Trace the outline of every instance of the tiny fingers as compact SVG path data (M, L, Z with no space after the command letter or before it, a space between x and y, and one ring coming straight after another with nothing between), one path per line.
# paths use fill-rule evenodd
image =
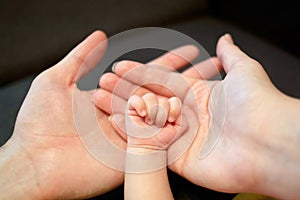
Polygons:
M170 106L168 118L168 121L171 123L175 122L180 115L181 113L181 102L179 98L175 97L172 97L168 99Z
M146 105L142 97L141 97L137 95L134 95L130 97L128 101L129 106L129 110L135 110L139 116L144 117L147 115Z
M147 93L141 97L137 95L134 95L129 98L128 103L129 114L132 115L138 115L141 117L145 117L145 122L150 125L154 124L159 127L163 127L167 121L171 123L175 122L179 117L181 113L181 110L182 104L179 98L175 97L172 97L168 99L164 97L159 97L152 93Z
M168 119L168 115L170 107L170 105L167 98L163 97L164 98L158 98L158 102L157 113L156 118L155 125L160 128L163 127L166 123Z
M147 93L142 97L146 106L147 114L148 114L145 118L145 122L149 124L153 124L155 122L157 113L157 106L158 102L155 94L151 93Z

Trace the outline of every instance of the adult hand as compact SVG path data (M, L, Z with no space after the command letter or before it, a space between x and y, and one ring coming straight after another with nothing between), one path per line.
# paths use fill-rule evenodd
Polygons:
M102 194L120 185L123 181L123 173L112 169L102 164L92 157L82 143L79 136L74 123L72 107L72 97L75 90L85 101L86 105L91 104L92 92L86 91L80 91L76 86L76 82L99 62L105 50L105 43L106 37L104 32L96 31L87 38L72 51L59 63L45 71L35 78L18 114L13 134L11 138L1 149L0 163L1 179L0 181L1 199L80 199ZM102 125L103 130L111 141L122 148L126 148L125 142L114 130L111 126L107 116L104 112L99 111L97 114ZM102 47L96 48L103 41ZM90 57L92 50L94 55Z
M81 199L99 195L111 190L123 183L124 173L113 169L104 165L93 157L88 151L80 138L83 133L85 138L94 135L88 132L78 132L75 125L72 107L74 103L74 93L83 107L89 108L94 105L91 100L95 91L82 91L77 88L76 82L96 66L104 53L106 46L106 35L102 32L96 31L74 49L59 63L45 71L35 78L18 114L13 134L9 140L0 150L0 191L2 199ZM113 143L125 151L126 143L113 129L106 113L99 110L96 114L102 129L107 138ZM188 47L181 50L186 52L186 58L191 60L197 56L197 49ZM160 62L169 62L173 56L168 53L159 58ZM108 104L109 98L99 102L105 110L109 109ZM186 60L181 62L186 65Z
M183 73L190 84L190 88L196 95L199 107L199 130L196 137L188 150L174 163L170 166L172 170L196 184L223 192L248 192L259 193L280 198L294 198L300 195L298 190L300 175L298 168L300 164L299 153L299 127L298 122L300 105L299 100L288 97L275 88L260 64L241 51L233 42L230 36L226 35L221 37L217 45L217 52L218 60L224 68L227 74L223 81L205 81L200 78L194 67ZM141 84L140 74L130 73L124 76L128 72L141 66L137 63L126 61L117 65L114 70L119 77L114 77L115 81L107 84L106 90L112 93L121 77L137 85ZM174 84L180 75L162 70L158 73L157 69L144 67L144 74L161 74L157 76L146 76L150 81L162 83L161 77L168 77L163 80L167 87L179 91L181 86ZM199 159L199 154L202 149L205 136L209 136L220 133L221 135L213 150L204 159ZM149 90L161 95L170 96L168 92L160 87L150 84L141 89L137 93L145 93ZM107 78L103 77L100 83L105 86ZM184 104L185 99L183 92L180 97ZM115 94L127 100L124 94ZM225 115L220 115L221 110L225 110Z

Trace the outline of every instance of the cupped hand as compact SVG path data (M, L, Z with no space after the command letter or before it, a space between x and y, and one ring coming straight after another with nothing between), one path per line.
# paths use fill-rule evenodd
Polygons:
M198 105L199 121L195 126L199 126L197 134L187 151L169 167L175 172L196 184L219 191L236 193L241 192L251 192L277 196L277 191L271 190L274 185L271 175L274 168L273 160L278 152L276 145L282 136L273 134L275 124L280 111L274 111L275 105L281 105L287 97L275 88L261 65L256 61L248 56L235 45L228 34L219 39L217 46L217 58L193 67L183 72L184 77L190 84L190 91L195 94ZM141 66L141 64L134 62L126 61L115 66L115 75L110 74L103 77L100 81L100 85L107 85L104 89L98 91L99 101L103 97L109 98L115 95L124 100L129 99L126 95L119 93L114 93L116 85L121 82L129 87L134 87L144 84L139 74L147 74L148 81L160 82L163 86L179 92L177 96L184 102L188 100L186 96L186 89L176 82L182 75L168 71L145 67L143 72L126 74ZM169 92L156 85L149 84L135 92L141 95L150 91L163 96L170 96ZM210 81L202 79L212 76L220 66L225 69L226 77L220 81ZM200 154L206 144L214 144L212 150L202 158ZM180 68L180 65L173 66L174 62L169 62L169 67L176 69ZM212 63L216 68L210 70L206 67L212 67ZM100 109L104 109L102 105L97 105ZM110 76L110 81L106 78Z
M95 31L72 51L60 62L42 73L35 78L17 116L15 127L12 137L3 148L16 152L18 158L22 157L26 160L19 164L27 163L26 167L19 177L20 179L27 174L34 174L26 184L34 183L30 190L35 199L81 199L105 193L122 184L123 180L123 173L110 168L97 161L88 151L80 140L80 133L76 129L73 116L72 101L74 91L81 96L83 100L82 105L91 106L92 91L81 91L77 88L76 83L81 77L92 69L100 60L105 50L105 43L106 37L104 33L99 31ZM125 149L126 145L123 139L115 132L107 118L107 114L99 110L97 115L105 133L110 140L121 148ZM90 56L92 50L94 55ZM29 196L29 192L24 191ZM90 133L82 133L87 135Z
M222 192L228 192L232 193L247 192L260 193L268 195L274 195L274 193L266 190L266 177L271 170L267 171L266 166L271 167L270 157L274 152L272 153L274 145L269 137L275 137L272 133L274 118L278 116L274 108L279 105L284 95L278 90L274 86L260 64L240 50L233 42L230 36L226 35L218 40L217 49L217 56L226 73L226 77L221 81L215 82L206 97L208 113L199 112L209 117L208 129L198 131L198 137L202 139L202 135L208 135L208 143L212 144L216 142L212 150L204 158L199 158L199 152L203 149L203 144L196 139L189 149L177 163L169 167L173 170L189 180L199 185ZM190 74L194 78L199 78L197 73ZM203 105L203 100L198 102ZM197 82L202 81L198 79Z

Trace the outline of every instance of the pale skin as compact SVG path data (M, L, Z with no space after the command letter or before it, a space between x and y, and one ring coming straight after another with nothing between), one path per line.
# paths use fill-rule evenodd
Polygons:
M42 73L34 80L18 114L13 134L9 141L0 149L0 187L1 199L80 199L102 194L122 184L123 180L123 173L112 169L100 163L91 156L83 145L76 130L73 118L72 105L72 96L73 90L78 90L88 104L92 104L91 99L92 93L84 91L80 91L76 86L76 82L100 60L105 48L99 50L99 56L94 60L90 60L88 64L83 65L83 61L92 50L102 42L106 40L106 35L100 31L96 31L88 37L72 51L60 62ZM109 138L118 146L125 148L126 144L115 132L107 119L107 115L99 110L98 115L99 119L107 133ZM77 73L79 71L84 73Z
M132 154L138 154L141 156L134 159L126 159L126 167L129 168L135 165L139 162L153 162L153 160L144 160L143 156L149 153L160 151L157 156L166 161L166 153L163 153L174 140L180 136L179 130L181 121L179 120L181 111L181 103L179 99L175 97L167 98L157 96L152 93L147 93L141 97L136 95L131 96L128 101L126 117L130 120L130 124L127 126L131 126L130 133L127 133L127 155ZM163 200L174 199L169 184L167 174L167 164L166 163L158 169L153 169L148 172L129 172L125 168L125 188L124 193L125 199L131 200L138 199L159 199ZM154 127L156 129L151 129L149 133L152 135L151 131L159 130L152 136L148 136L144 134L148 130L145 128L150 126ZM143 133L138 127L143 127ZM112 120L112 122L114 127L117 125Z
M94 106L91 100L93 96L93 91L81 91L76 87L76 82L88 72L93 69L101 59L101 55L105 52L105 45L106 35L100 31L95 31L68 54L64 59L35 78L18 114L12 136L6 144L0 148L0 189L1 199L32 199L36 200L43 199L83 199L103 194L121 185L124 180L124 173L113 169L96 160L87 150L80 139L74 123L72 107L72 95L75 90L82 98L84 105L89 106ZM108 119L108 114L100 110L97 113L98 120L101 124L105 134L113 143L121 148L126 149L126 142L116 132ZM189 47L184 47L173 51L178 52L193 60L195 53L184 54ZM162 62L166 62L173 55L168 53L159 58ZM106 99L102 102L105 106L110 99ZM95 48L95 55L88 57Z
M220 140L212 153L204 161L196 158L201 148L201 137L209 132L203 127L197 135L200 139L195 141L189 149L179 160L169 167L173 171L195 183L215 190L227 192L252 192L265 194L283 199L295 199L299 194L299 143L299 100L285 95L275 88L259 64L237 48L229 38L224 36L219 41L217 48L217 56L199 65L199 69L208 69L203 77L199 77L193 67L183 73L192 83L197 83L201 86L203 78L209 77L216 72L208 67L213 63L220 68L224 67L228 77L214 86L223 85L228 93L228 101L233 103L225 105L232 110L226 118L228 122ZM2 199L81 199L105 193L122 184L124 177L123 173L113 170L101 164L90 155L82 144L74 127L71 105L73 91L79 78L94 67L99 60L82 64L89 53L106 38L104 32L96 31L82 43L71 52L60 62L38 76L34 81L19 112L12 138L0 149L0 190ZM95 97L95 104L104 111L99 111L98 116L108 137L120 147L127 148L124 141L114 130L107 118L111 113L111 93L117 81L125 71L140 64L132 62L123 62L123 69L116 67L115 71L119 76L112 74L106 74L100 81L103 88ZM197 53L193 47L186 47L175 50L177 54L169 53L151 62L165 65L173 69L178 69L188 64L187 60L193 60ZM156 93L162 92L166 96L165 92L151 86L138 91L141 96L152 89ZM202 106L213 98L204 94L200 101ZM89 103L93 95L82 91L82 95ZM257 109L253 109L253 105L261 105ZM209 116L204 108L203 116ZM124 100L129 97L120 95ZM84 72L78 76L78 71ZM237 92L243 95L236 96ZM233 113L239 113L238 117ZM240 170L236 170L238 165Z
M169 166L173 171L196 184L219 191L236 193L245 192L262 194L281 199L297 199L300 195L299 191L300 181L300 151L299 147L300 143L300 101L284 94L274 86L260 64L240 50L233 42L229 35L224 35L217 43L217 60L214 60L217 66L222 66L227 74L223 81L209 81L202 79L211 76L215 72L208 70L204 72L204 76L200 77L194 67L182 73L191 85L191 90L195 92L199 104L200 122L200 128L194 141L186 152L176 162ZM117 64L115 68L115 74L106 74L100 81L100 85L107 85L103 89L98 91L100 97L110 98L111 93L122 76L127 72L141 66L141 64L131 61L125 61ZM212 130L221 130L221 137L211 153L203 159L199 159L199 154L205 136ZM142 73L153 74L152 81L164 80L166 84L175 82L180 74L155 69L145 66ZM150 91L167 97L171 94L162 87L150 84L136 91L136 95L142 95ZM222 121L218 112L226 107L225 123L221 128L217 125L209 126L211 120ZM126 81L139 85L138 75L133 73L122 83L126 88L131 86L125 85ZM185 91L186 88L180 88L180 85L173 85L174 89ZM116 94L125 99L129 99L126 95ZM225 91L225 97L221 94ZM110 82L106 81L109 76ZM104 107L98 104L99 108ZM172 63L177 61L172 59ZM182 98L183 102L187 99ZM162 77L170 77L165 79Z

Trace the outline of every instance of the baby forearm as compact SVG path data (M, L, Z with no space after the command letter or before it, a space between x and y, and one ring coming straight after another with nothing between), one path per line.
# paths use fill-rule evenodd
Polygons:
M148 200L157 199L167 200L170 199L174 199L170 188L167 175L166 160L166 152L164 151L153 152L153 156L148 150L143 151L139 149L137 154L132 152L127 152L126 162L125 185L125 199L129 200L140 199ZM147 154L143 154L143 152L147 151Z
M156 96L155 94L149 93L142 96L131 96L128 102L128 120L126 125L127 139L127 147L125 171L125 199L135 200L159 199L164 200L173 199L173 197L168 180L167 171L167 152L166 150L168 147L178 135L181 125L181 120L178 120L181 112L181 102L175 97L168 99Z
M167 176L167 172L166 168L162 168L164 169L160 169L153 172L144 173L140 174L126 173L125 176L125 199L130 200L131 200L138 199L136 200L145 199L143 200L152 199L163 200L174 199L172 193L170 189L168 180Z

